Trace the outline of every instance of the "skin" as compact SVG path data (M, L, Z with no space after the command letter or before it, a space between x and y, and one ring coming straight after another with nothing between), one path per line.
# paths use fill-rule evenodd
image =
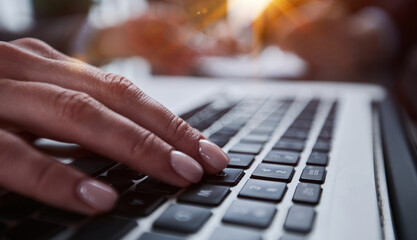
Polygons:
M191 183L173 170L170 164L170 154L174 150L184 153L194 159L204 170L206 174L213 174L219 171L202 160L199 153L199 140L204 138L200 132L194 129L159 103L148 96L125 77L108 73L62 54L41 41L33 39L21 39L11 42L0 42L0 186L56 207L92 215L103 211L92 207L80 200L74 190L79 182L90 179L84 173L65 165L38 151L20 136L29 134L78 144L94 152L126 164L132 168L172 185L184 187Z

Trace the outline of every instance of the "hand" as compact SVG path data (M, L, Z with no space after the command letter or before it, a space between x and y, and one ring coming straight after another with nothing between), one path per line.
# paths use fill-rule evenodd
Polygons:
M204 138L200 133L160 104L145 94L131 82L121 76L105 72L59 53L43 42L32 39L22 39L11 42L0 42L0 186L57 207L92 215L111 209L117 199L117 194L112 188L87 176L76 169L56 161L38 151L18 136L18 132L29 132L39 136L66 142L76 143L99 154L121 162L140 172L147 174L168 184L184 187L201 179L203 173L212 174L219 172L228 164L228 157L221 149Z

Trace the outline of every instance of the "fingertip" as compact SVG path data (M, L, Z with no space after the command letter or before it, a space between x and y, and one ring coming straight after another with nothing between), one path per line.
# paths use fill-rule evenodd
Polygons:
M117 202L118 196L117 192L111 187L105 184L95 180L91 179L84 179L77 185L76 190L77 195L80 200L84 203L98 212L103 212L111 210Z
M218 146L210 141L205 139L200 139L199 142L199 153L202 160L207 164L218 171L220 171L227 167L227 164L228 166L230 160L226 153Z
M195 160L187 155L181 152L174 150L170 152L170 163L173 170L179 175L185 179L192 183L196 183L200 181L203 175L204 171L200 164Z

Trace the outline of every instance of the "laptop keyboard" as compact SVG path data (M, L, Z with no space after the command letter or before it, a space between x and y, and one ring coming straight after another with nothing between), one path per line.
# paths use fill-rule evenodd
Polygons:
M302 108L287 127L280 126L284 119L288 118L287 113L292 106L303 103L290 99L245 99L238 101L219 101L205 104L182 116L191 125L204 133L212 141L227 150L230 160L229 166L220 173L210 176L205 176L201 182L184 189L171 186L137 172L126 166L96 155L87 156L74 160L70 164L84 172L114 187L120 194L120 201L112 212L93 218L53 208L11 192L0 195L0 236L5 239L120 239L138 226L141 219L145 219L163 206L166 208L154 218L151 227L135 239L142 240L165 240L186 239L188 235L201 231L209 220L215 216L220 220L208 239L215 240L223 239L258 240L263 238L261 230L268 229L278 215L285 214L282 235L275 238L283 240L302 239L312 231L318 213L315 207L319 202L323 189L322 185L326 180L326 167L329 161L329 153L332 148L333 129L335 125L337 102L333 102L326 113L321 129L311 150L299 177L295 177L296 168L300 162L321 104L319 99L312 99ZM296 187L291 198L292 205L287 209L279 212L277 207L284 198L288 198L288 184L296 182ZM233 198L228 204L225 211L215 211L229 198Z

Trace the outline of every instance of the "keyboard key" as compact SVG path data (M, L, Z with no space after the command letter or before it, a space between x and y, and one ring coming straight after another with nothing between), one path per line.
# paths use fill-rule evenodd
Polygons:
M324 167L314 166L306 166L303 171L301 175L300 180L304 182L320 183L324 183L326 172L325 168Z
M262 235L254 231L238 228L221 226L215 229L209 240L230 240L234 239L239 240L262 240Z
M267 228L270 224L277 210L273 204L257 202L256 201L240 200L235 200L230 207L226 213L222 220L223 222L253 227L260 228Z
M213 175L209 175L204 178L207 183L230 186L235 186L241 179L244 175L244 171L242 169L238 169L226 168L223 171L217 174Z
M185 191L178 199L179 202L191 203L212 206L216 206L220 204L230 192L230 188L225 186L221 186L206 184L198 185L190 188Z
M251 198L261 200L266 200L278 202L282 199L287 187L285 183L269 181L253 179L249 179L244 186L240 192L239 197Z
M263 144L249 143L239 143L230 149L230 152L243 153L252 154L256 155L256 154L260 153L263 147Z
M270 136L269 135L261 134L250 134L246 136L240 141L243 143L265 143L269 140Z
M14 193L8 193L0 197L0 218L4 219L13 220L17 220L25 218L44 206L42 204L31 199L24 197Z
M306 233L310 232L314 221L315 215L316 214L314 208L306 206L293 205L289 210L284 224L284 228L288 231L292 231L297 232Z
M293 138L297 139L306 140L308 137L308 131L301 130L295 129L290 129L284 133L283 137L288 138Z
M255 155L247 154L228 153L227 155L228 155L230 159L228 167L239 168L241 168L246 169L250 167L253 162L255 158Z
M114 211L114 215L124 217L132 218L136 218L146 216L150 214L163 204L166 200L165 196L155 194L151 194L143 192L129 192L122 196Z
M174 205L170 205L166 211L154 222L153 226L156 228L178 232L187 233L194 233L198 231L205 223L209 219L212 214L210 210L203 208L185 205L176 204Z
M326 153L316 152L312 152L309 157L307 161L307 164L311 165L315 165L326 166L328 163L328 154Z
M321 140L318 140L314 146L313 149L315 151L325 152L329 152L331 148L331 146L330 142Z
M316 184L304 183L299 183L296 189L293 197L293 201L296 202L313 204L317 204L319 201L322 190L320 186L321 185Z
M127 178L114 177L102 176L101 176L97 178L97 179L109 185L115 189L120 193L124 192L126 190L133 185L133 181Z
M49 222L62 224L64 225L68 225L78 223L82 221L87 218L87 216L80 214L55 208L49 207L41 210L38 214L37 218L44 220Z
M6 237L3 239L29 239L34 240L49 239L55 236L64 230L66 230L64 226L58 224L50 223L32 219L28 219L20 223L5 233Z
M146 179L139 183L136 187L136 191L143 192L147 192L152 193L169 195L174 194L180 190L181 188L173 186L160 182L160 181L150 177L147 177Z
M324 129L320 132L319 137L319 139L328 140L332 138L332 131L329 129Z
M291 125L292 128L296 128L308 130L310 129L312 122L309 120L302 119L298 119L294 121Z
M128 219L107 216L105 217L101 217L94 219L90 222L84 226L69 239L74 240L89 240L93 239L108 240L116 240L120 239L125 235L131 230L137 226L136 221Z
M287 151L277 150L271 150L266 156L263 160L263 162L275 163L293 165L297 165L298 161L300 157L300 153Z
M138 240L185 240L185 238L181 238L167 235L156 233L152 233L146 232L140 236Z
M275 164L271 164L261 163L255 170L252 175L253 178L265 179L268 180L276 180L281 181L290 182L294 173L294 168L290 166L279 165Z
M128 178L126 179L138 180L144 177L145 175L134 170L125 165L121 164L111 169L107 172L107 176L113 177Z
M116 164L117 163L113 161L103 157L96 155L92 155L90 156L84 157L74 160L70 165L80 170L88 175L92 176L96 176L99 175Z
M285 235L287 236L283 236L278 240L306 240L306 238L301 236L293 236Z
M226 145L229 141L231 137L232 136L219 134L214 134L209 137L210 142L211 141L220 147L222 147Z
M292 139L287 139L283 138L285 139L280 139L273 147L274 149L287 150L300 152L304 150L305 145L304 141Z

